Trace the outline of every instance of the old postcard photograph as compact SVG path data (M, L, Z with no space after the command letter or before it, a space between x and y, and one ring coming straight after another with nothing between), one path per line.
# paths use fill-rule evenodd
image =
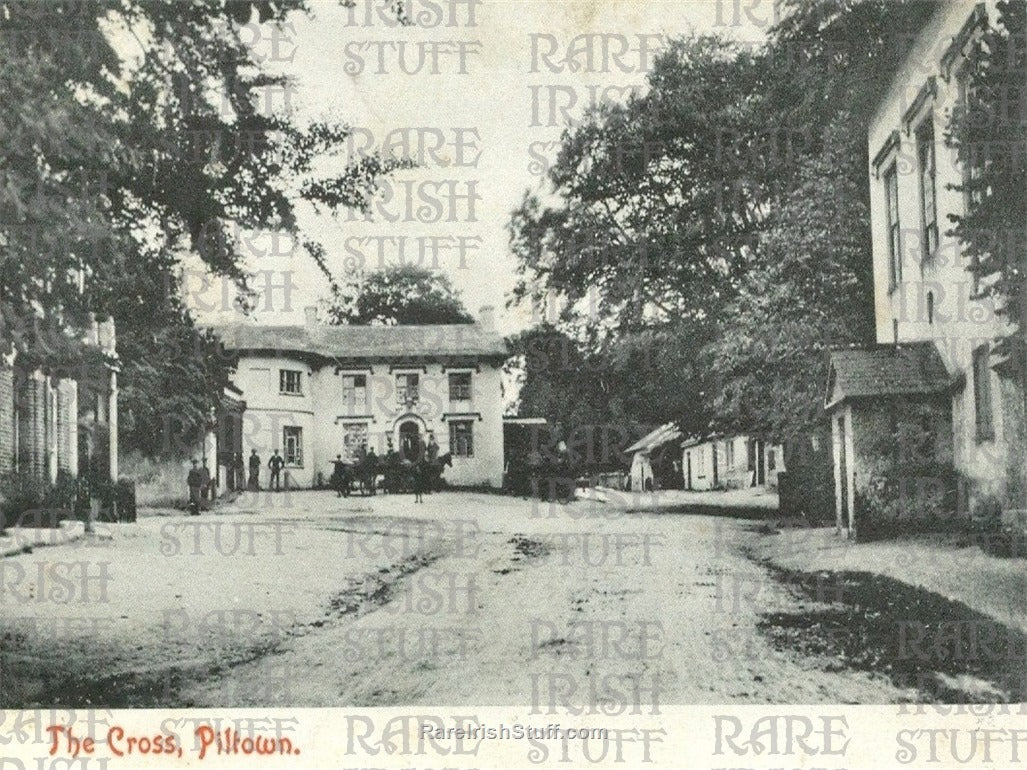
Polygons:
M1011 0L0 0L0 770L160 768L870 768L1027 768L1027 1Z

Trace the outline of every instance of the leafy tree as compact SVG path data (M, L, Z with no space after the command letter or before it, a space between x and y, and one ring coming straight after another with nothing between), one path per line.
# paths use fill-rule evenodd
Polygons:
M775 207L772 223L761 237L760 248L763 258L748 271L738 295L726 309L717 339L706 349L706 357L719 382L715 390L714 424L722 430L752 432L784 439L803 434L820 420L830 347L845 343L868 343L874 340L870 215L865 182L866 155L864 133L852 130L853 115L841 112L826 131L823 154L802 159L795 188Z
M819 416L828 347L833 343L872 340L872 296L865 138L867 119L910 40L934 10L933 2L787 0L782 19L765 47L746 50L714 37L683 37L659 58L649 78L649 91L623 105L596 109L568 133L550 177L553 203L529 193L511 219L511 241L523 277L514 299L538 301L555 292L569 301L560 323L610 362L631 359L641 334L652 334L659 366L629 369L631 376L610 377L607 409L639 417L655 413L677 418L689 433L709 428L779 435L807 428ZM635 395L651 386L656 411ZM581 313L590 291L599 297L588 303L589 317Z
M366 207L378 176L401 164L388 158L370 157L329 176L315 172L316 160L341 150L347 129L328 121L299 126L287 108L291 83L262 64L263 54L251 47L252 24L278 25L291 13L311 10L305 0L197 0L188 3L133 0L56 0L44 2L0 1L0 93L4 93L4 158L0 165L0 239L5 257L0 266L0 296L4 322L0 342L42 360L65 329L85 326L89 311L114 316L118 327L129 418L123 422L125 446L167 446L154 440L155 413L198 429L220 394L228 364L212 354L182 305L177 276L180 253L194 251L208 271L235 281L244 296L249 292L243 262L247 246L235 235L239 228L282 231L304 244L324 270L323 248L300 233L294 208L301 199L318 208Z
M621 105L609 105L590 110L581 124L566 133L556 162L547 175L555 201L547 206L537 194L527 194L511 220L511 246L518 259L521 278L514 299L538 301L553 292L569 300L564 321L572 320L589 291L595 294L590 322L607 322L617 329L637 328L679 317L702 318L717 312L729 295L747 259L746 247L761 218L758 190L762 185L762 169L749 163L748 147L738 139L752 122L750 94L760 91L761 69L756 56L716 36L696 36L678 40L658 59L649 77L650 91Z
M979 297L996 298L997 311L1009 325L995 349L1018 369L1027 387L1027 214L1027 9L1022 2L999 2L999 18L983 32L968 51L965 77L968 99L953 113L946 140L957 149L960 163L967 170L963 184L958 185L969 205L965 214L952 215L954 233L964 245Z
M473 323L474 319L464 306L459 294L446 274L416 265L397 265L353 277L348 283L334 288L330 297L324 304L330 323L341 325L347 324L368 325L398 325L459 324Z
M599 406L601 389L598 384L599 372L593 367L574 339L551 324L543 324L520 333L509 339L510 356L505 367L507 374L514 377L518 390L518 399L515 411L521 417L543 417L553 426L568 426L588 424L602 418L603 411Z

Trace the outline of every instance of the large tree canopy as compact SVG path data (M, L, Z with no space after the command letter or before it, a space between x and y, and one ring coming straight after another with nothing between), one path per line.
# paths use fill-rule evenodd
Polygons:
M445 274L415 265L395 265L381 270L355 275L347 283L334 287L331 295L324 304L330 324L412 325L472 323L474 319L465 307L458 292Z
M49 0L45 2L3 1L0 5L0 91L5 97L0 123L5 151L0 156L0 300L3 318L2 343L43 361L67 328L85 325L88 312L114 316L119 331L125 403L124 444L146 450L168 443L155 441L152 418L137 420L132 415L158 411L194 435L218 398L228 369L194 328L182 303L177 271L183 252L197 253L206 270L234 281L246 294L245 245L239 229L282 231L303 244L324 269L323 249L299 232L295 211L300 200L325 209L366 206L376 178L397 164L390 159L370 157L333 174L317 173L318 159L340 151L348 130L329 121L300 125L287 108L291 81L268 68L269 53L254 41L269 41L288 14L310 10L305 0Z
M871 341L872 296L865 135L869 115L911 38L934 9L934 3L881 0L791 0L765 47L743 48L714 36L687 36L674 43L654 64L645 93L620 105L595 107L578 126L568 129L545 191L529 192L511 218L511 243L521 274L514 301L566 300L559 324L584 343L588 355L601 353L607 361L630 360L641 339L656 347L652 367L632 366L631 376L610 383L607 405L609 419L648 418L654 411L678 419L689 433L710 429L758 433L781 438L809 427L819 415L828 349L834 343ZM671 396L663 390L675 373ZM652 387L649 400L635 397Z

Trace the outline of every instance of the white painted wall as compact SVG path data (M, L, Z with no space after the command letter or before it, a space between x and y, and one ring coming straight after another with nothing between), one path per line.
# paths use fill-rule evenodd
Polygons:
M283 452L283 427L298 426L303 430L303 465L286 467L293 481L303 487L313 486L319 472L326 480L331 474L331 462L341 452L347 424L366 424L369 444L380 457L386 453L390 436L397 451L399 447L398 425L410 418L418 423L424 432L433 431L442 453L450 451L449 421L459 414L473 423L473 457L455 459L444 475L448 483L459 486L474 485L501 486L503 465L501 368L483 364L478 368L445 368L440 364L390 367L388 363L340 370L328 364L317 369L297 358L242 355L234 380L247 404L243 433L244 455L255 447L264 462L260 479L264 486L270 474L265 465L275 447ZM410 408L397 401L396 374L417 372L419 379L419 401ZM344 376L361 374L366 377L366 408L358 403L353 410L344 398ZM471 398L467 401L449 401L449 372L468 372L471 376ZM303 371L303 393L298 396L280 394L279 382L281 368Z
M876 334L879 343L893 343L897 324L898 342L933 340L951 375L965 375L965 390L952 398L955 467L984 488L1002 487L1007 447L1004 435L998 375L991 373L991 385L994 440L977 442L974 410L972 352L979 344L992 341L1004 328L991 301L971 300L972 278L958 241L945 233L952 227L948 214L962 214L965 206L962 193L947 188L962 181L962 172L955 151L946 147L944 140L949 115L960 99L958 63L946 81L940 59L955 36L971 16L977 0L953 0L940 6L911 47L871 122L868 136L871 165L869 170L873 248ZM934 76L937 90L933 105L936 166L936 191L939 246L934 258L923 263L920 245L922 225L915 127L907 134L902 119L929 76ZM897 172L901 250L903 262L903 281L890 291L888 234L883 171L894 161ZM896 129L901 140L895 155L875 169L873 160ZM927 316L927 294L933 293L935 310L933 324ZM998 18L994 0L985 2L989 20Z

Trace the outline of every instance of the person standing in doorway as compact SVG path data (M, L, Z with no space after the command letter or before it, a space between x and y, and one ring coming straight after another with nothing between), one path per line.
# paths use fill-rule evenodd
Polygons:
M285 463L284 459L281 457L277 449L275 449L272 456L269 461L268 466L270 470L269 490L277 491L281 491L281 471Z
M253 491L259 491L259 475L261 467L261 459L256 449L252 449L249 461L249 478L248 487Z

